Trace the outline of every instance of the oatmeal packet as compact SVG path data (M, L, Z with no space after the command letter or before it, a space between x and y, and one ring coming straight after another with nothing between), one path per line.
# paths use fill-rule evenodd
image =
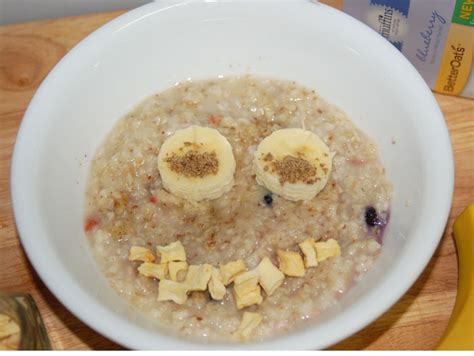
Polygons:
M368 25L391 43L406 56L419 72L432 90L440 93L474 98L474 72L473 68L474 32L474 0L343 0L343 10L347 13Z

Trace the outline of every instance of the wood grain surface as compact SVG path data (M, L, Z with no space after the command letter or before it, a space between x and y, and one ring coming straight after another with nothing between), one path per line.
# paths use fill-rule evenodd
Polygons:
M123 12L106 13L5 26L0 28L0 290L6 292L26 292L32 294L39 307L55 349L120 349L120 346L98 334L80 321L61 305L43 284L29 263L19 241L12 214L10 195L10 168L12 151L18 128L25 110L38 85L57 62L79 41L96 28ZM333 349L432 349L436 345L448 322L456 296L457 280L457 258L451 230L453 220L470 203L474 201L474 100L436 95L449 127L452 140L456 164L456 177L454 197L449 222L441 244L423 274L407 293L387 312L363 330L333 347ZM341 2L327 0L336 5Z

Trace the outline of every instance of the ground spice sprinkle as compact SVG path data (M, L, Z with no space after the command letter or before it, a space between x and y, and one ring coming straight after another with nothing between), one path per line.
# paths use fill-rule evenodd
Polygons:
M306 184L313 184L320 179L316 177L317 172L316 168L312 165L306 160L300 157L295 157L287 155L282 160L274 161L272 165L273 171L279 175L279 180L281 185L284 185L285 183L289 183L293 184L298 182L302 182Z
M218 173L219 163L215 152L205 152L201 153L195 150L189 150L183 155L178 155L174 153L169 157L165 158L165 162L168 163L171 170L187 177L203 177L209 175L215 175Z

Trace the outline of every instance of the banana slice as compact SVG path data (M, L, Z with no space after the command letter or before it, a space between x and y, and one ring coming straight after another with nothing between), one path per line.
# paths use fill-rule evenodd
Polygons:
M232 188L234 181L235 161L230 143L217 130L206 127L192 126L185 129L178 130L162 144L158 158L158 167L164 188L173 194L190 200L199 201L207 199L215 199Z
M333 156L326 144L313 132L297 128L289 128L275 131L260 143L255 154L256 179L259 184L264 186L272 192L292 201L303 200L309 200L315 197L325 186L331 173Z

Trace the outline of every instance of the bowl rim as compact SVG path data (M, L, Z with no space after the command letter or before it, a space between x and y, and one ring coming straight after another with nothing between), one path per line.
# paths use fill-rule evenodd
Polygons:
M408 60L388 42L364 24L344 13L324 4L316 4L320 10L339 18L382 48L399 62L407 72L407 76L419 86L424 87L423 95L426 102L430 102L433 125L438 124L440 129L439 148L445 148L444 155L446 169L444 198L438 219L431 221L432 243L422 253L418 252L411 268L411 274L404 279L391 294L383 294L384 289L393 287L388 278L369 292L379 298L377 305L360 302L354 309L359 310L370 305L363 315L358 315L354 312L336 316L331 322L336 323L345 321L344 326L327 333L325 340L315 340L311 336L312 328L308 327L279 337L249 344L205 343L182 339L142 328L119 316L109 309L97 302L81 289L78 283L74 282L64 285L59 283L69 276L65 271L50 273L50 264L35 247L38 236L28 224L29 208L20 201L22 187L18 182L26 169L29 147L27 138L34 133L35 108L49 90L50 83L82 52L99 45L116 30L141 19L177 6L181 6L202 1L198 0L180 0L171 5L156 2L152 2L125 13L108 22L84 38L59 61L40 85L29 104L19 129L12 157L11 176L11 191L14 216L20 239L29 260L43 282L59 301L80 320L99 333L123 346L134 349L151 348L180 349L271 349L306 348L311 347L324 348L337 343L365 327L396 303L419 277L430 260L441 239L450 212L454 182L454 167L450 139L444 118L432 93L420 75ZM309 7L315 4L305 0ZM83 303L76 303L78 298L82 299Z

